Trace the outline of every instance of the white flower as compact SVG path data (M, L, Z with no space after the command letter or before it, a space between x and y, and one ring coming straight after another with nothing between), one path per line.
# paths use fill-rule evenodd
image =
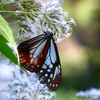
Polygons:
M37 74L28 72L28 74L21 69L17 66L13 64L14 65L7 65L0 63L0 66L2 69L0 73L0 93L2 93L1 90L2 92L2 88L4 93L4 91L6 92L5 95L6 99L4 100L37 100L41 99L39 100L45 100L42 98L47 98L48 95L49 99L47 100L51 100L50 98L55 96L54 94L53 96L51 95L55 93L54 92L50 92L46 85L45 84L41 84L39 80L38 79ZM1 100L1 98L0 96L0 100ZM0 95L1 96L1 94Z
M13 99L17 100L21 99L19 100L33 100L33 98L40 99L42 100L42 98L45 98L44 91L45 93L45 94L49 96L50 99L51 97L51 96L53 97L54 96L56 96L54 95L52 96L51 94L53 93L51 92L50 92L48 88L47 88L45 84L41 84L39 80L38 81L38 76L37 78L35 73L33 73L27 72L30 74L26 75L28 74L26 73L21 69L17 66L18 67L17 70L13 71L15 78L8 82L9 89L8 92L9 90L9 95L6 97L10 99L7 100L13 100Z
M15 18L17 18L18 22L19 25L21 30L19 34L18 35L19 38L22 39L29 37L31 37L31 38L43 33L43 29L45 31L49 30L47 31L55 32L56 30L56 34L55 37L56 41L62 40L69 37L70 36L66 34L71 34L72 32L71 24L76 24L74 20L71 17L70 21L66 21L65 18L66 17L68 17L68 12L64 12L62 8L60 2L59 4L59 0L40 0L34 1L34 4L33 2L32 4L33 1L29 0L31 1L25 3L25 5L23 2L23 5L17 4L15 4L19 10L21 11L24 13L17 13L15 14ZM27 11L25 14L24 12L27 10Z
M92 88L92 89L85 91L81 91L77 93L76 94L77 97L84 98L91 98L93 100L99 100L100 98L100 89L98 89Z

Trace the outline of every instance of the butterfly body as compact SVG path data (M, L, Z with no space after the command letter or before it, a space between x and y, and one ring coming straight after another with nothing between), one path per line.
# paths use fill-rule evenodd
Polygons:
M26 41L19 44L18 49L20 59L20 63L25 69L31 71L29 72L34 72L38 74L41 78L43 78L44 81L48 87L50 89L56 91L59 86L61 79L61 67L60 63L59 56L58 52L57 47L54 41L53 36L55 33L54 34L48 31L44 32L44 33L40 35L38 35L38 36Z

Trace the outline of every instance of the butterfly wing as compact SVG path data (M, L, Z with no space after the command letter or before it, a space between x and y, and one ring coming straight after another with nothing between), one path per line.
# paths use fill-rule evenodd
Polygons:
M50 89L54 91L58 89L61 79L61 68L58 52L57 47L55 43L53 38L51 37L52 35L50 32L50 36L46 34L49 32L45 32L45 36L44 34L42 34L36 37L21 43L20 45L19 43L18 49L20 60L20 64L26 69L32 72L36 72L41 78L43 78L44 81L48 87Z
M57 47L55 43L54 44L54 39L52 39L54 38L50 39L50 47L48 51L48 53L46 57L45 61L43 65L40 69L41 70L37 71L37 74L42 78L43 78L44 81L48 87L50 89L54 91L57 90L57 89L59 86L61 79L61 68L58 52Z
M17 49L18 49L18 51L20 59L20 64L26 69L32 72L34 72L38 71L43 64L47 55L49 47L50 47L50 40L49 42L46 38L45 40L43 33L42 35L40 35L36 37L21 43L19 45Z

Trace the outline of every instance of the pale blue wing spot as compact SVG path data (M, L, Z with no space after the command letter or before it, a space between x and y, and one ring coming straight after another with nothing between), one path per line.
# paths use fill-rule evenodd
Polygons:
M56 88L58 85L59 84L56 84Z
M51 53L50 51L51 55L51 59L54 64L57 60L56 56L56 52L54 46L53 40L51 38Z
M48 57L45 62L46 65L50 65L51 61L50 63L50 57Z
M48 82L50 82L50 79L48 79Z
M59 70L57 66L55 69L53 80L54 80L59 73Z
M47 69L47 66L45 64L41 67L44 69Z
M31 53L30 58L32 58L32 54Z
M34 65L31 65L32 68L34 68Z
M53 84L53 87L55 87L55 84Z
M51 70L49 69L47 69L47 72L51 72Z
M30 49L30 54L34 54L32 53L36 50L34 49L32 49L31 51Z
M46 72L45 77L48 77L48 74Z
M52 63L51 65L50 63L49 68L52 69L53 67Z
M58 65L59 69L61 69L61 67L62 66Z
M40 70L40 73L43 73L43 70Z
M34 57L37 57L42 51L47 41L46 39L43 43L38 46L39 47L35 49L37 50L34 52Z
M32 57L31 62L32 64L34 60L34 59Z
M53 74L50 74L50 78L54 77L53 76Z

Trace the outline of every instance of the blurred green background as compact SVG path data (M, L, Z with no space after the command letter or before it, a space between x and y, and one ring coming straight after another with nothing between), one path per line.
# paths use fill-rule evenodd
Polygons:
M100 0L64 0L63 5L64 10L69 12L69 14L68 18L74 18L74 19L76 22L77 26L72 25L73 31L72 36L68 39L66 39L58 45L58 49L60 52L60 56L62 68L62 79L60 87L57 91L57 100L78 100L80 99L75 96L75 93L81 91L79 90L83 90L83 91L94 87L95 88L100 88Z
M58 90L56 91L57 95L56 99L59 100L78 100L80 99L75 96L75 93L79 92L81 90L86 90L94 87L95 88L100 88L100 0L64 0L63 4L62 6L64 10L69 12L68 18L73 18L76 22L77 26L73 25L72 26L73 30L72 35L69 39L65 39L65 40L58 44L58 49L60 54L60 58L62 67L62 78L60 86ZM6 15L5 13L4 17L10 24L11 27L14 32L17 33L19 30L16 29L19 27L14 23L9 21L10 17L10 15L8 14ZM13 10L12 9L11 7L10 9L8 5L9 10ZM14 35L17 36L15 33ZM18 31L16 32L15 32L16 30ZM68 20L67 17L66 19Z

